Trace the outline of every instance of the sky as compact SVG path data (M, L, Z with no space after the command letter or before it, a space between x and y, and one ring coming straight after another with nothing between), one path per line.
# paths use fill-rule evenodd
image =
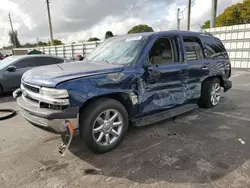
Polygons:
M155 31L176 29L176 13L178 8L184 10L189 0L50 0L50 5L53 29L54 39L60 39L65 43L86 40L90 37L96 37L103 39L106 31L110 30L116 35L126 34L134 25L142 24L146 24L152 27ZM1 0L0 13L0 47L9 45L9 39L8 34L10 27L8 16L9 12L11 15L14 29L18 31L19 39L22 45L27 42L45 41L49 41L49 35L47 11L45 0ZM210 19L211 3L212 0L193 0L191 16L191 30L199 30L201 25L207 20ZM222 13L225 8L238 2L242 2L244 0L218 0L218 14ZM186 30L187 9L181 15L181 29Z

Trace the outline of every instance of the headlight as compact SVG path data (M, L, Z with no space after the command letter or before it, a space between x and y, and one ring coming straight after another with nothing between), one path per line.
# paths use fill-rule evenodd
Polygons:
M60 89L46 88L42 87L40 90L40 94L43 96L46 96L57 99L67 98L69 97L68 92L68 91L64 89Z

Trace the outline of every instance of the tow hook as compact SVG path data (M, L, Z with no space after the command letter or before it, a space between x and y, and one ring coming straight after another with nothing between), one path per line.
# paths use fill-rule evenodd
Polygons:
M12 93L14 94L12 94L15 99L19 97L22 93L22 91L19 87L19 89L17 89Z
M70 121L66 120L65 119L65 123L66 131L64 137L65 135L65 141L64 139L62 144L61 142L61 145L59 147L59 153L63 155L61 156L65 156L65 154L67 151L72 141L74 134L75 131L74 128L73 124Z

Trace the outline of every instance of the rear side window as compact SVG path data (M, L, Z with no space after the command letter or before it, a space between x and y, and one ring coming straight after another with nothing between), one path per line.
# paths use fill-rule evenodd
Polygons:
M197 60L204 59L204 55L201 44L200 44L199 40L195 37L183 37L185 50L186 52L186 60L188 61L192 61Z
M49 57L40 57L39 60L38 66L39 64L39 66L43 66L55 64L59 64L64 62L64 60L59 58Z
M203 37L202 39L205 45L207 57L210 58L214 59L215 58L228 58L228 56L225 48L221 41L219 39L212 37Z
M37 65L37 57L32 57L34 58L26 58L19 61L15 64L16 69L17 68L21 68L36 67Z

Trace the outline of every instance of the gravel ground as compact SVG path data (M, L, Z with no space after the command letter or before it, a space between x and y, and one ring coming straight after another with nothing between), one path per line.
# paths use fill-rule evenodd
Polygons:
M220 105L212 109L197 109L173 119L163 121L156 124L138 128L131 128L124 140L119 147L111 152L101 155L93 154L84 146L79 137L75 137L68 153L63 158L58 151L61 140L60 136L37 128L26 122L19 114L12 118L0 122L1 129L0 134L0 183L1 187L17 187L22 188L49 187L105 187L109 188L136 187L165 187L184 188L194 187L201 188L220 187L224 188L235 187L250 187L250 151L249 147L250 141L250 102L249 98L250 84L250 71L244 70L233 70L233 88L224 95ZM12 108L17 109L16 103L11 96L6 96L0 99L0 108Z

